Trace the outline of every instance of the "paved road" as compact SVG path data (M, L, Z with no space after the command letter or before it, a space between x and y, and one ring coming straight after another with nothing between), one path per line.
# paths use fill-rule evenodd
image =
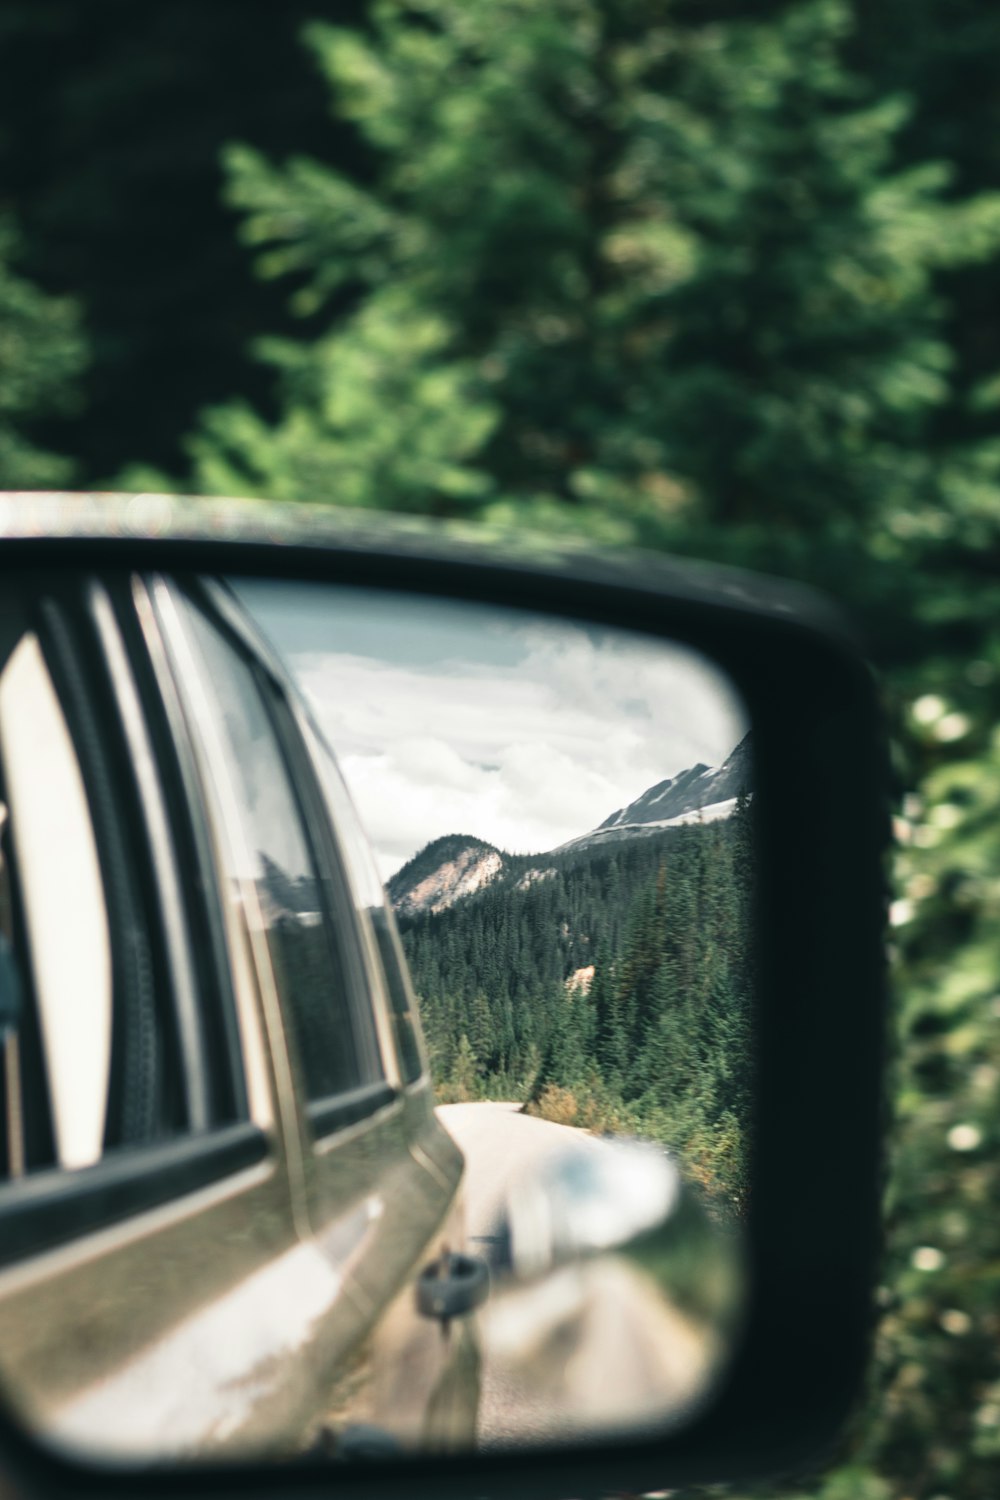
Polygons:
M552 1441L675 1421L704 1388L716 1354L715 1342L678 1313L649 1283L619 1258L607 1257L561 1270L523 1289L494 1293L482 1318L484 1356L479 1438L484 1447ZM466 1210L469 1247L488 1254L505 1191L518 1177L558 1151L605 1151L604 1142L579 1130L520 1114L518 1103L440 1105L438 1116L466 1154Z

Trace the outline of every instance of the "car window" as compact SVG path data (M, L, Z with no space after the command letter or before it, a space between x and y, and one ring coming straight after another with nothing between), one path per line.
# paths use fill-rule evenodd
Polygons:
M371 849L332 752L324 737L308 716L303 716L305 738L315 765L349 875L352 894L361 920L370 923L385 980L392 1018L394 1039L402 1078L406 1084L414 1082L425 1072L416 1006L394 918L382 885Z
M179 888L184 879L174 843L176 807L160 797L164 767L146 731L149 701L125 692L133 667L99 584L81 579L50 590L48 579L29 579L0 599L0 1267L174 1201L267 1156L268 1140L246 1117L243 1090L207 1088L214 1046L191 1017L223 998L201 985Z
M35 634L25 634L0 670L0 753L3 759L6 802L15 809L11 832L17 843L30 959L51 1099L57 1162L67 1168L91 1165L101 1158L107 1123L112 1045L112 966L105 894L85 789L69 731Z
M100 1165L110 1153L168 1142L192 1127L172 1005L158 946L153 885L138 842L136 809L115 741L109 700L98 692L97 655L79 653L80 622L68 601L34 600L30 612L9 597L0 620L0 1048L0 1123L3 1137L0 1174L11 1180L47 1169L74 1174Z
M333 901L266 700L270 692L238 643L196 604L180 593L173 596L200 683L187 682L186 691L197 733L212 744L228 786L215 788L215 814L225 833L221 843L232 894L241 905L248 925L262 927L283 1013L293 1032L293 1043L307 1099L316 1104L379 1082L385 1076L355 939Z

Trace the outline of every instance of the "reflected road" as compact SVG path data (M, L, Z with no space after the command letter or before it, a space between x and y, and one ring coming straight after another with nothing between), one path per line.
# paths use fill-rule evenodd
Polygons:
M482 1447L519 1445L610 1434L628 1427L675 1424L705 1390L718 1353L717 1343L656 1292L651 1283L619 1257L606 1256L575 1267L567 1267L519 1290L493 1296L482 1315L483 1375L478 1438ZM465 1198L468 1248L487 1257L496 1241L497 1221L508 1187L558 1151L606 1151L605 1142L583 1131L521 1114L519 1104L487 1102L438 1106L437 1114L466 1156Z

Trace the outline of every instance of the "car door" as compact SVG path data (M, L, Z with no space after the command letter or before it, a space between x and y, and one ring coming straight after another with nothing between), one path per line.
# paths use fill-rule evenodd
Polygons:
M152 579L134 586L154 615L204 768L208 811L227 888L246 925L287 1131L301 1142L294 1170L305 1211L301 1228L344 1282L349 1295L323 1319L309 1373L322 1397L312 1426L316 1441L341 1451L360 1426L378 1428L387 1442L438 1446L470 1439L474 1427L478 1368L474 1339L467 1324L454 1330L417 1312L416 1282L427 1266L461 1244L459 1193L462 1157L435 1121L425 1060L405 973L377 878L364 861L364 840L354 823L331 754L291 691L283 673L228 592L222 588Z
M26 579L23 592L9 591L0 608L0 795L3 829L0 911L4 953L0 1197L0 1378L28 1425L93 1454L147 1458L221 1450L234 1443L269 1448L286 1432L294 1402L289 1357L306 1338L318 1309L342 1295L342 1285L297 1231L296 1136L288 1137L264 1028L252 994L244 935L219 899L206 829L194 803L198 770L174 700L135 650L133 606L103 585Z

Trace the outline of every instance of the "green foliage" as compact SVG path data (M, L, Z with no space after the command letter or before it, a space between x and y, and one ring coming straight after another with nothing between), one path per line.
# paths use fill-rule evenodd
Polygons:
M40 420L70 408L79 396L79 379L86 365L86 348L78 309L71 299L50 297L12 270L19 245L10 219L0 219L0 488L21 489L56 487L72 479L73 461L41 448L33 436Z
M479 1064L467 1035L463 1032L458 1041L448 1080L437 1092L442 1102L464 1102L481 1097L481 1084Z
M930 286L933 269L990 254L998 244L1000 198L945 204L946 170L924 165L901 172L893 166L894 141L909 112L901 99L872 97L840 64L838 50L850 23L848 7L833 0L788 8L777 22L692 32L672 73L678 84L659 105L662 189L700 237L694 273L669 299L675 333L667 342L662 420L671 437L671 465L696 486L702 516L734 525L762 519L796 528L809 520L830 521L832 505L858 529L934 490L933 458L916 445L930 413L946 398L950 355Z
M207 411L202 429L189 444L199 488L210 493L235 493L285 499L318 499L351 505L433 513L478 498L490 488L486 475L471 461L496 421L492 403L476 392L469 363L444 357L451 338L446 320L425 309L414 308L403 295L388 295L357 313L347 333L336 332L316 343L305 362L295 344L270 340L259 345L262 354L280 371L288 400L287 415L273 428L244 403Z
M182 440L203 406L238 396L268 406L270 373L246 357L247 342L263 329L284 334L300 325L285 309L285 292L255 277L222 198L221 150L231 139L246 139L277 153L334 149L342 161L352 162L352 138L329 121L322 78L306 62L297 39L303 23L330 6L329 0L283 0L281 5L250 6L238 0L176 0L149 6L125 0L88 0L85 5L7 0L0 10L0 200L14 208L23 234L22 274L50 293L72 292L86 310L91 352L79 409L46 423L39 445L74 453L77 484L101 488L118 475L117 487L176 488L183 466ZM343 25L363 20L365 0L336 0L336 12Z
M312 314L349 288L355 309L313 342L262 342L258 351L279 371L284 410L274 423L239 405L213 410L192 442L196 487L446 513L472 508L546 521L559 505L631 519L640 536L682 522L801 525L837 509L856 534L893 510L935 504L942 480L938 458L919 442L934 412L947 401L952 358L931 280L941 268L989 258L1000 241L1000 195L950 200L947 168L923 164L899 171L892 157L911 110L901 96L877 98L841 62L851 18L844 0L808 0L763 23L679 27L655 0L609 8L592 0L566 0L545 10L514 0L470 8L454 0L413 5L387 0L375 6L370 35L318 24L307 33L339 114L364 138L371 160L363 181L301 157L279 167L244 147L228 153L230 195L264 276L297 275L296 307Z

